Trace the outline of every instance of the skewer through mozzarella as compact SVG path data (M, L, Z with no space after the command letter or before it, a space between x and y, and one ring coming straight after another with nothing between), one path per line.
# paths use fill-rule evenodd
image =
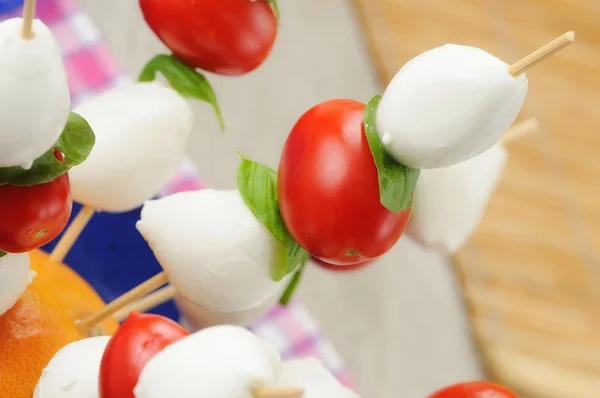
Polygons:
M58 46L49 28L39 20L33 21L33 38L27 40L21 37L23 18L13 18L0 22L0 167L18 166L29 170L34 160L46 152L56 143L66 124L70 110L70 97L65 69Z
M376 125L385 148L397 161L409 167L423 169L448 167L479 155L496 144L518 115L526 96L528 84L525 74L515 77L510 74L506 63L483 50L475 47L448 44L425 52L412 59L402 67L385 90L376 115Z

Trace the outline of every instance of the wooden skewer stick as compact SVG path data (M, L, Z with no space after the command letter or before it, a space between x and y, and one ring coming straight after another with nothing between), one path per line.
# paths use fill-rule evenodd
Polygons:
M63 235L58 243L55 247L50 256L50 260L57 263L62 263L64 259L96 211L89 206L84 206L79 212Z
M154 308L174 298L177 292L174 286L168 285L153 292L118 311L112 316L118 323L124 320L133 312L145 312Z
M23 24L21 32L21 36L26 40L30 40L34 38L35 35L33 31L33 22L35 18L36 4L36 0L25 0L23 8Z
M302 388L292 387L262 387L254 389L253 394L254 398L302 398L304 395L304 391Z
M500 141L503 145L507 145L513 142L525 134L533 133L538 129L540 124L538 118L532 117L522 122L512 126L505 134Z
M159 288L168 282L168 278L165 272L161 272L117 298L105 306L100 310L81 319L75 323L82 328L90 328L107 318L111 316L116 312L127 306L135 301Z
M575 39L575 34L572 30L565 33L551 42L540 48L524 58L511 65L508 70L511 75L516 77L520 75L524 72L555 53L573 43Z

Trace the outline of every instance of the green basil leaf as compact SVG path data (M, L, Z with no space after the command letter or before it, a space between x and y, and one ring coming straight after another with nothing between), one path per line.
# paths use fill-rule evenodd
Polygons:
M288 274L294 271L308 260L309 254L292 238L284 223L280 211L277 194L277 173L267 166L247 159L240 155L241 161L238 171L237 180L238 190L245 203L255 216L273 235L281 244L281 250L275 263L271 265L271 277L276 281L280 281Z
M264 0L272 6L276 19L279 20L280 18L280 13L278 5L277 0Z
M7 255L7 253L2 251L0 251L0 258L1 258Z
M365 111L364 122L366 137L378 170L378 174L380 194L380 200L384 207L395 213L409 209L412 205L412 201L413 195L420 172L420 170L407 167L399 163L387 153L383 146L376 128L375 119L378 106L381 100L381 96L377 95L368 103Z
M285 306L289 303L300 281L304 271L305 266L303 263L297 271L296 271L288 285L285 290L279 301L279 305Z
M0 185L9 183L18 186L28 186L41 184L50 182L65 173L74 166L83 162L89 155L95 143L95 136L90 126L84 118L75 113L71 112L67 121L67 123L56 144L40 157L35 160L31 168L27 170L20 167L14 167L0 168ZM64 158L62 162L55 154L58 150Z
M162 54L155 57L149 61L143 69L138 79L141 82L155 81L157 72L161 73L175 90L182 96L196 99L207 102L212 105L217 117L221 130L224 130L224 123L219 105L217 101L216 95L212 87L205 77L194 69L176 58L175 56Z

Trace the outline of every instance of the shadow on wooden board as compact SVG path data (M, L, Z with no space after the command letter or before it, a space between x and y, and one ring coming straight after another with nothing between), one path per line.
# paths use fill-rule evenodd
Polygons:
M474 237L454 259L455 267L460 276L474 334L491 377L523 393L523 397L544 398L600 398L600 232L600 30L600 3L592 0L527 0L515 1L451 0L353 0L382 83L387 83L405 62L425 50L447 43L467 44L484 48L510 64L568 30L576 31L576 43L529 71L529 94L518 121L534 116L542 122L538 134L526 136L510 146L510 159L503 178Z

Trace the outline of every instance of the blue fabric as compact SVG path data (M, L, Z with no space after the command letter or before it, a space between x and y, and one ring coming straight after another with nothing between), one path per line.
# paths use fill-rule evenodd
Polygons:
M96 213L65 259L65 263L69 265L93 286L105 301L110 301L144 281L162 271L161 267L144 239L135 227L135 223L140 219L141 208L125 213L118 214ZM174 320L178 320L178 313L173 301L161 305L151 312L166 316ZM41 248L49 253L61 237ZM80 205L74 204L71 220L80 209Z
M23 0L0 0L0 13L7 13L13 11L19 7L23 5Z

